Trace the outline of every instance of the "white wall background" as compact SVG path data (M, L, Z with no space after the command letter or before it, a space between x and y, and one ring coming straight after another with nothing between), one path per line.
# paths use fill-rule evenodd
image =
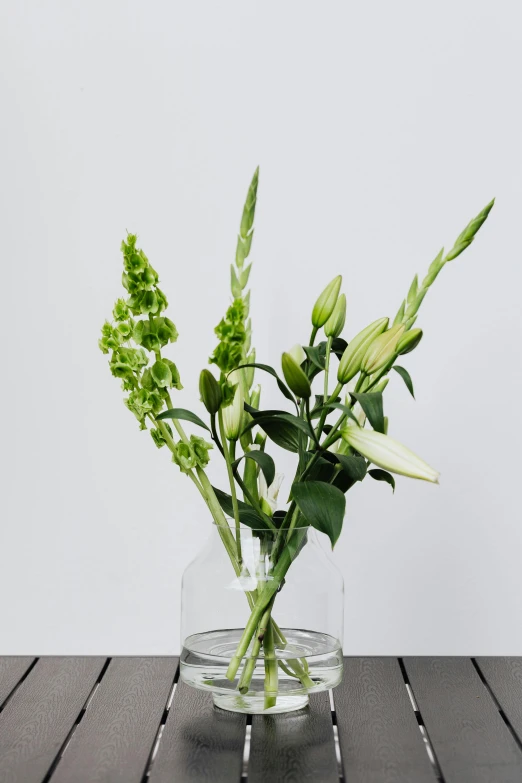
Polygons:
M0 30L1 74L2 356L1 409L0 653L176 653L178 648L180 573L206 536L209 522L192 487L137 428L97 346L98 330L120 292L120 242L127 228L133 230L160 273L181 338L169 354L179 365L185 387L177 403L190 407L197 398L197 377L214 345L213 329L228 304L228 270L247 186L255 165L261 164L252 306L258 358L277 365L281 350L309 336L309 310L320 288L341 271L349 304L348 333L385 314L393 316L415 272L423 273L443 243L447 245L494 194L498 203L474 245L443 272L422 306L423 345L405 361L414 379L418 401L412 401L397 375L386 394L391 433L443 472L440 488L401 479L394 497L387 486L367 481L350 493L344 533L334 555L347 581L345 650L351 654L522 654L522 528L520 516L521 355L520 348L520 216L522 212L521 13L517 1L385 2L77 2L3 0ZM265 404L280 404L270 383L265 382Z

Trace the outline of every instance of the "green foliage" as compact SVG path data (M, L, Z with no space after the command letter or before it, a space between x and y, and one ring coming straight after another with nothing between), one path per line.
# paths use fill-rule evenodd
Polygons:
M329 537L333 549L341 533L345 510L346 502L343 492L336 487L321 481L308 481L292 484L292 495L305 519L309 524Z
M384 433L383 397L381 392L375 392L373 393L352 393L352 397L360 404L370 423L374 430Z
M276 379L277 384L282 394L289 400L297 407L295 399L292 393L284 383L278 375L276 371L270 366L265 364L255 363L243 364L238 367L238 369L247 368L251 366L260 369L265 372L269 374Z
M409 373L406 369L401 366L394 365L393 369L400 375L408 389L412 397L415 398L413 385L411 377Z
M258 450L253 450L248 452L247 452L233 463L233 467L237 467L241 461L241 459L248 459L253 461L262 469L266 481L267 487L270 487L275 477L275 464L271 456L266 453L266 452Z
M195 414L188 410L181 408L173 408L165 411L156 417L159 420L171 419L188 421L205 429L210 432L208 426Z
M239 517L242 524L254 529L265 529L270 530L270 528L262 516L257 513L252 506L242 501L238 500ZM213 490L220 505L226 515L232 518L234 514L232 499L231 495L224 492L213 486Z
M374 480L381 481L388 483L392 488L393 492L395 491L395 485L396 487L395 479L391 473L379 468L368 470L368 473Z

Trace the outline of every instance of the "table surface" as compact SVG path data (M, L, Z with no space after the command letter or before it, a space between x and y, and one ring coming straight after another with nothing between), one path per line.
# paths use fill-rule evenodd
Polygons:
M303 783L435 783L507 783L522 782L522 658L346 658L343 683L332 692L312 695L309 708L288 715L248 716L214 709L210 695L178 682L178 659L165 657L48 657L42 658L0 657L0 783L181 783L198 781L212 783Z

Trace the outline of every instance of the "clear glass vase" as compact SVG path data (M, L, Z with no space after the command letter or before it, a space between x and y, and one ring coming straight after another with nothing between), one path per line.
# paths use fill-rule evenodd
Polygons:
M228 528L214 524L210 538L200 553L184 572L182 584L181 637L183 645L180 662L180 678L189 685L212 693L215 705L224 709L248 713L271 713L291 711L307 706L309 694L336 686L342 678L343 598L343 578L323 548L313 527L296 528L281 538L278 531L255 530L242 526L240 532L241 565L233 562L223 544L237 535L232 522Z

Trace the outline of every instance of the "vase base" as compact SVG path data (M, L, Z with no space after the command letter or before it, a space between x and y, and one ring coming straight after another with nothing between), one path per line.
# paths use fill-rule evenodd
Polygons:
M309 698L307 694L299 695L278 695L276 705L265 710L265 701L264 694L242 696L237 693L224 694L218 693L213 693L213 700L215 706L225 710L249 714L263 714L268 715L289 712L302 709L307 706L309 702Z

